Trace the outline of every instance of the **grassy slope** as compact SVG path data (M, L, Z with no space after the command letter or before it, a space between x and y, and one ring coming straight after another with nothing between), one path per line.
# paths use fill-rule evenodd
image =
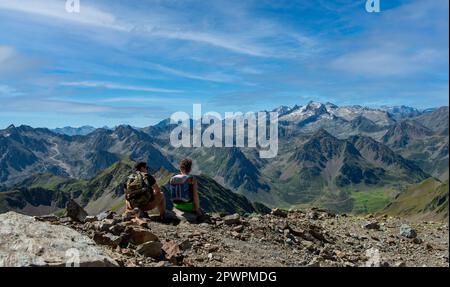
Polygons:
M94 213L107 209L111 209L119 212L124 209L123 191L121 187L132 170L133 162L127 160L123 160L100 172L90 180L77 180L59 177L48 174L42 174L25 181L16 189L11 192L6 192L0 193L0 212L4 212L12 208L16 209L20 209L27 204L32 204L33 206L39 202L42 202L41 198L45 195L44 205L50 205L55 200L59 200L57 206L55 206L55 212L60 212L59 208L63 207L66 201L71 195L76 198L80 198L82 204L86 206L87 210ZM205 175L198 176L200 197L202 206L207 212L252 213L268 211L267 207L260 204L252 204L248 199L225 188L209 177ZM162 169L155 174L159 185L162 186L166 185L173 174L167 171ZM14 202L13 206L10 206L10 202ZM167 191L167 187L162 189Z
M392 203L388 205L384 211L387 214L392 215L417 217L415 216L437 219L448 219L448 199L449 189L448 180L444 183L434 178L430 178L418 184L413 186L404 192L398 195L398 196Z

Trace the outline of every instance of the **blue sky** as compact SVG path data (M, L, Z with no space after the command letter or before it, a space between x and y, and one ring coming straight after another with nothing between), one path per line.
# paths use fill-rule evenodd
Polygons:
M10 124L52 127L90 125L97 126L125 124L147 126L169 116L174 111L191 111L193 103L202 103L204 111L255 111L275 108L280 105L304 104L311 100L345 105L356 104L374 106L403 104L421 108L448 105L449 79L448 0L381 0L381 14L366 13L364 0L249 0L245 1L229 0L194 1L188 0L81 0L81 13L67 13L64 0L0 0L0 128Z

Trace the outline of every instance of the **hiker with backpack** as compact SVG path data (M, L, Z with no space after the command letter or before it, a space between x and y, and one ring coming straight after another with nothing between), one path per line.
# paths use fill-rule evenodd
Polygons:
M171 198L174 208L175 208L183 212L194 213L200 218L204 215L200 207L200 203L198 189L198 184L196 178L190 175L192 168L192 159L183 159L180 163L179 170L180 168L180 174L173 176L170 180L170 186Z
M125 188L126 208L127 210L131 210L138 208L145 212L157 208L162 219L164 219L166 211L166 204L164 195L161 191L154 177L148 173L148 167L146 162L139 162L135 167L135 172L128 177Z

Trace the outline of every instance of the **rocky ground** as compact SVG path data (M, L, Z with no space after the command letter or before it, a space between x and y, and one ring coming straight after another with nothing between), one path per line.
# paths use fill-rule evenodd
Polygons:
M371 216L361 217L349 215L337 215L319 209L284 211L276 209L267 215L255 215L244 217L237 215L213 214L208 223L194 224L184 221L159 222L158 217L148 217L138 210L121 215L110 212L105 212L97 216L87 216L75 207L72 218L59 218L52 216L37 218L58 225L66 225L93 239L101 249L121 266L213 266L288 266L333 267L382 266L389 267L416 266L434 266L449 267L449 223L424 222L418 223L409 223L402 219L385 216Z

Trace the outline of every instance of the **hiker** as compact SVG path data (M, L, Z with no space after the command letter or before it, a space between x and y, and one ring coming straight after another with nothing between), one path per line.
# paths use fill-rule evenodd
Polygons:
M190 175L192 168L192 159L183 159L180 163L179 170L180 168L180 174L173 176L170 180L170 188L173 205L178 210L185 212L189 212L197 214L198 217L204 215L200 208L200 203L199 199L198 186L196 178Z
M158 185L155 178L148 173L148 167L146 162L139 162L135 167L135 172L129 176L125 188L126 207L127 211L137 208L141 209L143 211L148 211L157 208L162 219L164 218L166 210L165 205L165 198Z

